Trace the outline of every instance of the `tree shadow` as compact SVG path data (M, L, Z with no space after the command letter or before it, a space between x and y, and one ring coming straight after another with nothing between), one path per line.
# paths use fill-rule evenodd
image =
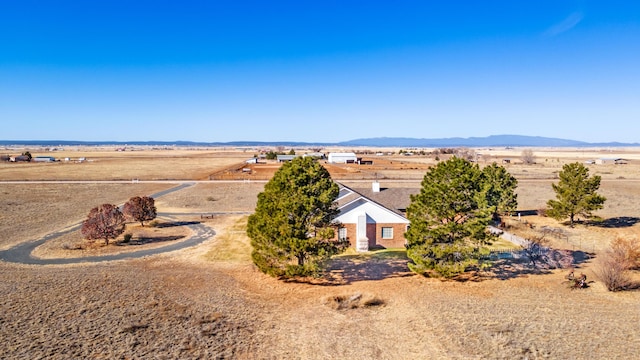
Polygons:
M202 222L196 221L174 221L176 222L171 222L161 223L156 225L155 228L167 228L180 226L184 226L200 224Z
M116 244L119 246L136 246L149 244L156 243L172 241L178 240L183 238L186 236L160 236L158 237L145 237L133 240L133 239L125 243L121 241Z
M344 285L357 281L374 281L389 278L406 277L415 275L408 267L408 259L405 251L393 251L372 256L368 255L353 255L343 256L331 260L323 277L328 281L332 283Z
M636 217L613 217L615 218L610 218L603 221L597 222L590 222L589 225L605 228L619 228L630 227L640 222L640 218Z
M534 275L543 275L552 273L552 270L561 269L574 269L581 268L581 265L587 262L594 257L594 254L581 251L561 250L554 250L554 255L546 262L539 262L534 266L529 259L525 258L513 259L501 259L493 262L491 267L481 272L478 272L477 276L469 280L479 281L493 279L506 280Z

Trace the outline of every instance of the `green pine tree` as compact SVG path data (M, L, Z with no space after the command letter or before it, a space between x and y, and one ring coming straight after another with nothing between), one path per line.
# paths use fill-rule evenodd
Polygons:
M449 160L441 162L427 172L423 179L420 193L412 196L407 212L411 225L405 236L408 243L408 257L413 261L408 265L412 271L429 276L453 277L463 272L470 267L478 264L478 260L488 253L484 245L488 244L491 235L486 231L491 218L491 212L485 205L486 201L483 197L483 174L479 167L463 159L454 157Z
M602 209L606 198L595 192L600 188L601 176L595 175L590 177L588 168L577 162L575 163L565 164L559 174L560 179L558 184L552 184L553 189L556 194L556 200L550 200L547 202L548 208L547 215L555 219L560 220L569 217L571 227L574 227L575 215L580 215L586 218L592 217L592 211Z
M300 276L311 275L318 271L322 261L346 248L346 244L332 240L335 234L332 221L338 214L335 202L339 189L326 169L309 157L298 157L284 164L266 185L264 191L259 194L256 210L248 219L247 233L253 246L252 259L260 270L273 276Z
M482 205L488 207L496 217L500 214L511 213L515 211L517 207L517 195L515 192L518 182L516 178L514 177L502 166L493 163L483 168L482 173L482 198L486 201Z

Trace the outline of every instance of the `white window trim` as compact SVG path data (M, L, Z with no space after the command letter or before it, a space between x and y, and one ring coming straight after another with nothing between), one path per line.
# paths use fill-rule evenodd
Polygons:
M393 237L394 230L393 232L393 227L382 227L381 234L382 239L393 239L394 235ZM385 229L389 229L388 231L390 232L390 236L385 236Z
M346 240L348 236L347 228L345 227L340 227L338 231L338 239L341 240ZM344 232L343 233L343 234L340 233Z

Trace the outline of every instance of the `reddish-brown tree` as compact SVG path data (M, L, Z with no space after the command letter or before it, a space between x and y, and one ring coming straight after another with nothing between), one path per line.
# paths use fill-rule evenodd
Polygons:
M141 223L141 226L144 226L144 221L149 221L155 219L157 215L157 210L155 206L155 202L153 198L145 196L141 197L136 197L129 198L129 200L124 206L123 211L126 216L132 219Z
M110 204L103 204L92 209L89 214L86 220L83 222L81 231L87 240L104 239L106 244L108 245L110 237L114 239L125 231L125 218L124 216L117 206Z

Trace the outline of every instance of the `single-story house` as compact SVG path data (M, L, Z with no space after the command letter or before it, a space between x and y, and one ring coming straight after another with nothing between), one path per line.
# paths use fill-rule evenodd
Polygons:
M343 153L329 153L328 158L328 162L331 163L355 163L359 160L358 159L355 153L351 152L347 152Z
M367 251L371 248L381 247L386 248L401 248L405 246L406 242L404 235L410 223L403 213L410 201L410 194L419 192L419 189L411 189L399 188L381 189L379 182L373 182L371 189L361 189L355 190L342 185L337 199L339 214L334 221L338 224L337 238L347 240L358 251Z

